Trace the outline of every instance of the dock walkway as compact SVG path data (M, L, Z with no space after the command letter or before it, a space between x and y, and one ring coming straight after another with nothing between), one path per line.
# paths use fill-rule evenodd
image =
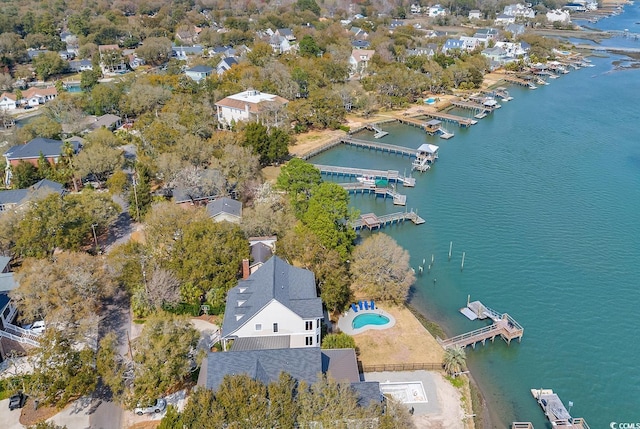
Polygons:
M527 87L531 89L537 89L537 87L532 83L526 80L513 76L508 75L504 75L502 78L504 81Z
M415 177L409 177L401 176L397 170L380 170L344 167L316 164L312 165L319 170L322 174L352 177L374 176L377 179L385 179L391 181L402 183L404 187L414 187L416 182Z
M380 216L378 216L373 213L362 214L359 219L355 220L351 225L356 231L365 228L371 230L380 228L409 220L415 224L418 225L425 223L424 219L411 209L411 211L407 211Z
M437 339L441 346L445 349L456 347L465 347L470 345L475 348L476 343L481 342L484 346L487 339L494 341L496 337L500 337L508 344L514 339L521 341L524 330L522 326L514 319L506 313L500 313L485 306L480 301L475 301L460 310L461 312L471 320L490 318L494 323L490 325L446 339Z
M553 427L557 427L565 429L591 429L583 418L572 417L565 407L558 395L554 393L552 389L531 389L531 393L540 406ZM511 429L533 429L533 425L528 422L514 422Z
M369 185L361 183L348 182L350 183L339 183L339 185L349 192L352 193L366 193L370 194L372 193L376 195L376 197L381 196L385 198L388 196L393 198L393 204L396 205L405 206L407 197L404 195L397 192L393 189L389 187L380 187L373 185Z
M344 144L362 148L364 148L386 152L393 154L406 155L410 157L416 157L416 150L391 144L380 143L368 141L369 140L356 139L349 136L345 136L337 139L333 140L310 152L299 157L302 159L307 160L340 144Z

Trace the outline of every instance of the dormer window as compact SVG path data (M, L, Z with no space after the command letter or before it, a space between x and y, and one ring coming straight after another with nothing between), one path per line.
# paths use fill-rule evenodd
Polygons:
M245 292L247 288L245 287L240 287L239 289L239 293L243 293Z
M235 317L236 317L236 321L239 321L243 316L244 315L236 314Z
M246 301L247 300L238 300L237 303L238 306L242 306Z

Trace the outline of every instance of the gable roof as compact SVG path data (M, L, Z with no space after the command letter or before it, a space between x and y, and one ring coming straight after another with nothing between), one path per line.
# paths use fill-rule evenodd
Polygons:
M304 381L310 384L314 383L322 370L319 347L304 348L271 349L263 350L231 351L214 353L209 353L198 377L198 385L214 390L218 389L225 376L229 374L247 374L252 378L266 384L278 380L280 373L286 372L299 381Z
M15 102L17 99L15 95L11 93L5 92L4 92L0 95L0 99L4 99L6 96L6 98Z
M12 258L7 256L0 256L0 273L4 271L7 269Z
M208 213L212 218L222 213L226 213L238 217L242 217L242 203L238 201L226 197L222 197L208 203L206 207Z
M247 279L239 281L238 285L228 291L222 330L223 334L226 338L231 335L246 323L270 302L276 300L302 318L307 319L323 318L321 299L317 297L314 273L308 270L292 266L277 256L273 256L258 270L251 274ZM241 301L242 305L237 304Z
M60 156L62 153L63 142L59 140L48 139L46 138L38 137L33 139L25 144L11 147L4 155L8 160L14 160L34 158L38 158L41 152L46 157L53 157ZM71 142L75 152L79 151L79 145L75 142Z
M46 195L53 193L64 194L64 185L45 179L43 179L28 188L11 190L0 191L0 204L13 204L20 205L28 201L41 190L40 195ZM4 267L0 267L0 270Z
M259 263L263 263L273 256L273 249L269 246L261 242L256 243L250 246L250 251L253 264Z
M244 110L247 106L250 112L256 114L260 112L261 108L261 103L266 102L272 102L280 104L287 104L288 100L276 95L265 93L251 89L246 91L229 96L215 103L216 106Z
M118 50L119 52L120 48L119 45L115 44L110 44L108 45L99 45L98 48L100 53L106 52L109 51Z
M238 63L236 59L232 57L226 57L221 60L221 63L225 63L228 67L230 67Z
M186 72L203 73L212 73L213 69L212 67L204 65L198 65L186 70Z
M353 49L352 52L352 58L358 62L363 61L367 61L371 60L371 59L375 53L375 50L359 49Z
M8 273L0 273L0 312L2 312L6 306L10 302L10 298L8 292L16 288L18 285L14 277L14 272Z
M352 383L356 383L360 382L360 378L355 351L354 349L348 348L343 349L326 349L322 350L322 369L323 373L330 373L331 377L338 381L347 381Z
M30 87L30 88L22 92L23 99L28 99L37 96L43 97L50 96L57 96L59 91L54 87L42 88Z

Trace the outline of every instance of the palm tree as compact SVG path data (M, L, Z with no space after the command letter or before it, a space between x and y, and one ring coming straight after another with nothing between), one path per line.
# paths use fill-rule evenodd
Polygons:
M463 348L459 346L454 346L456 347L446 349L443 360L444 368L449 375L453 375L461 371L466 365L466 356L465 352Z

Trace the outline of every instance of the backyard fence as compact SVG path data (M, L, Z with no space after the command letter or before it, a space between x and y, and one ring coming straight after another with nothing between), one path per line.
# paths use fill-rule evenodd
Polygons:
M359 368L362 372L372 372L395 371L404 371L427 370L443 370L443 363L408 363L388 364L368 365L358 362Z

